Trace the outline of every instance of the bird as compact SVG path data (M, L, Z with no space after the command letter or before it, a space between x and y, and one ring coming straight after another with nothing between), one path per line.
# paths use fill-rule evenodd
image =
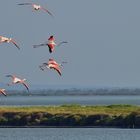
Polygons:
M6 77L11 77L12 78L12 82L7 85L9 86L15 84L21 84L25 86L25 87L28 91L29 93L29 88L26 82L25 83L26 79L21 79L17 77L14 75L6 75Z
M48 40L48 42L37 45L33 45L33 48L37 48L43 46L48 46L49 50L49 51L51 54L54 50L57 45L57 47L60 46L65 43L69 43L67 41L63 41L58 44L55 43L55 39L53 35L51 35Z
M42 10L46 12L50 15L53 16L53 14L49 11L40 5L32 3L21 3L17 5L31 5L32 6L34 11L37 11Z
M1 89L0 87L0 93L4 95L4 96L8 96L7 95L5 91L5 89Z
M0 36L0 43L10 43L10 42L14 44L19 50L20 48L14 40L15 39L4 37L5 36Z
M51 58L52 59L49 59L48 63L44 63L40 66L39 66L42 71L46 70L45 69L45 68L52 69L56 70L60 76L62 76L61 69L60 69L62 65L63 64L58 64L55 60Z

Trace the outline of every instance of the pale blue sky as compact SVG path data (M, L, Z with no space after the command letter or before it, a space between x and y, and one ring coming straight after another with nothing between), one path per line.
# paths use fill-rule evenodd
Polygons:
M0 9L0 34L4 36L15 38L20 45L21 49L20 51L11 44L0 44L0 78L1 82L6 82L10 80L4 77L7 74L14 74L27 79L29 84L58 85L76 85L105 86L139 87L140 85L140 11L140 0L68 0L41 0L31 1L43 5L45 8L46 4L48 8L54 15L54 19L43 11L33 13L30 6L18 6L17 3L32 2L29 0L1 0ZM49 54L48 48L44 47L36 49L32 49L32 45L46 41L50 35L54 35L57 41L67 41L70 43L55 49L54 54ZM55 71L49 70L43 73L38 67L42 62L47 62L49 58L55 58L57 62L68 61L62 70L62 78Z

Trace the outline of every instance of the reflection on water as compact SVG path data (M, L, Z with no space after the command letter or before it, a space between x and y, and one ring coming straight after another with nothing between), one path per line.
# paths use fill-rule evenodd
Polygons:
M31 128L33 129L29 128L0 128L0 140L140 140L140 130L138 129L117 129L91 128Z
M134 95L136 96L128 96L130 95L124 96L109 96L111 95L105 96L99 96L95 95L97 96L7 96L9 97L0 96L0 105L9 106L13 105L14 106L20 105L21 106L28 106L33 105L31 106L38 105L36 106L49 105L55 105L72 104L91 105L102 105L119 104L129 104L140 105L140 96Z

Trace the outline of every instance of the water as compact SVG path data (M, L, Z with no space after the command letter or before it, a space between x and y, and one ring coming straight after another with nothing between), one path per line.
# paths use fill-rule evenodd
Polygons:
M97 128L31 128L33 129L29 128L0 128L0 140L140 140L140 129L115 129Z
M34 106L51 105L55 105L72 104L90 105L102 105L119 104L125 104L140 105L140 96L137 95L133 96L128 96L130 95L124 96L113 96L109 95L107 96L10 96L8 97L0 96L0 105L3 106Z
M0 128L0 140L140 140L140 129L118 129L98 128ZM21 106L48 105L54 105L71 104L92 105L99 105L120 104L131 104L140 105L140 96L134 95L136 96L128 96L130 95L124 96L113 96L110 95L106 96L10 96L8 97L0 96L0 105Z

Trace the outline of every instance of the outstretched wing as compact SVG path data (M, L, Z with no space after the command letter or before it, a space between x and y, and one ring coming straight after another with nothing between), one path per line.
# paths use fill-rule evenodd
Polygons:
M6 77L11 77L13 79L16 77L13 75L6 75Z
M5 96L7 96L5 92L4 91L0 91L0 93L4 95Z
M40 66L39 67L43 72L44 70L48 64L46 63L44 63Z
M65 61L60 62L63 64L67 64L69 62Z
M19 50L20 48L14 40L11 40L12 44L13 43Z
M33 48L37 48L42 46L46 46L48 44L40 44L38 45L33 45Z
M32 3L19 3L21 4L17 4L20 5L32 5Z
M56 65L55 64L52 68L57 71L60 76L62 76L60 68Z
M53 17L53 14L46 9L42 7L40 8L43 10Z
M25 86L29 93L29 88L27 84L25 82L21 83Z
M55 45L53 44L47 44L49 49L49 51L51 54L54 50Z
M39 66L39 67L43 72L44 70L44 66Z
M57 46L61 46L61 45L69 42L65 41L62 41L64 42L60 42Z
M48 64L58 65L58 64L55 60L51 58L50 60L49 58Z

